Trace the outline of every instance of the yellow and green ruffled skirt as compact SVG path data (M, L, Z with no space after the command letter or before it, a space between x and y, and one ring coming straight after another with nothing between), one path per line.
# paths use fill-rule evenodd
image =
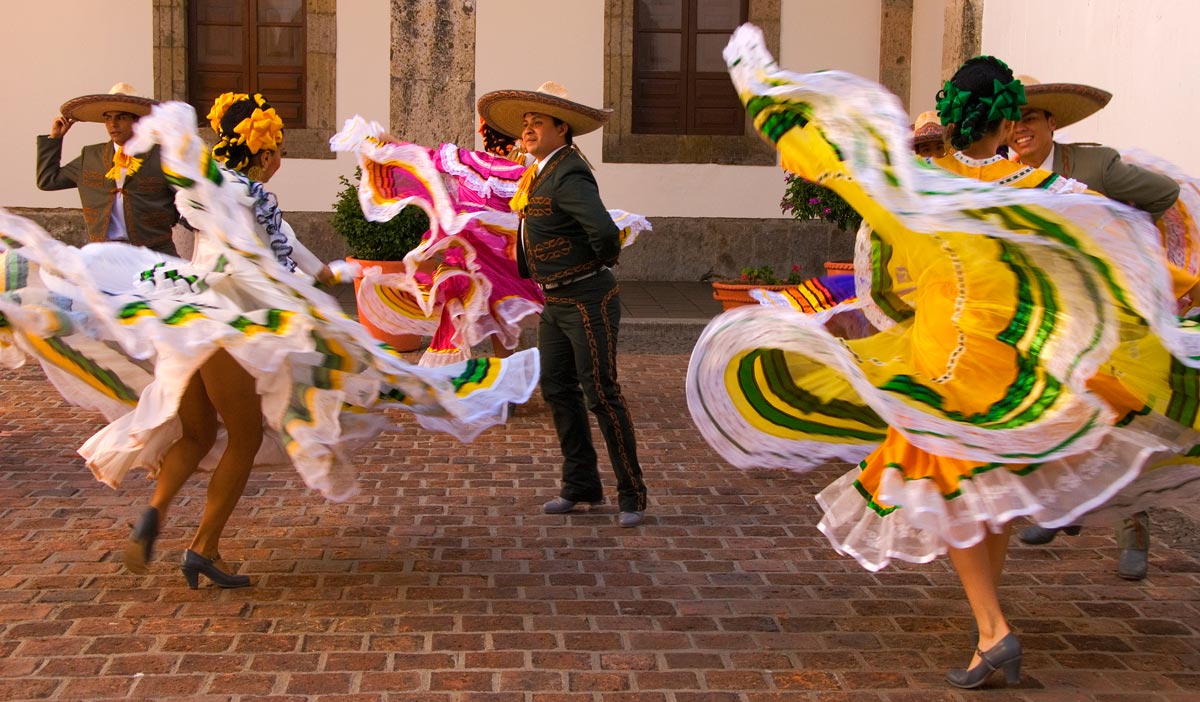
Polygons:
M1158 232L1146 216L1042 171L990 160L969 165L995 184L954 174L910 154L904 109L884 88L846 73L791 74L775 66L755 27L742 27L725 50L732 78L760 134L779 149L785 169L837 191L865 217L856 245L856 298L813 315L770 306L733 310L712 321L693 351L686 384L690 411L704 438L736 467L805 470L829 461L852 461L856 467L822 491L817 499L826 513L819 526L835 547L874 571L895 558L923 563L953 547L968 547L1020 515L1049 526L1116 518L1149 501L1190 498L1200 482L1186 479L1197 468L1181 458L1194 446L1200 338L1194 325L1179 320ZM832 317L859 309L880 331L863 339L838 338L825 326ZM1155 491L1141 489L1156 474Z

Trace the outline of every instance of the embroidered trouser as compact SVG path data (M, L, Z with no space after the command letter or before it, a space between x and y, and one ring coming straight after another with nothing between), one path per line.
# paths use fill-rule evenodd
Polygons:
M617 381L616 350L620 310L617 286L611 273L606 271L598 275L548 292L538 331L538 345L541 357L541 393L550 407L563 456L561 497L577 502L601 500L603 491L587 416L588 409L596 416L617 481L620 511L643 511L646 505L646 489L636 451L635 432Z

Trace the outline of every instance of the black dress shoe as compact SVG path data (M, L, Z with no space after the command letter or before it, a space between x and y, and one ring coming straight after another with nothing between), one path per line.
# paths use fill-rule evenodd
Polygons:
M1121 549L1119 553L1117 574L1124 580L1141 580L1145 578L1148 570L1148 551L1137 549Z
M636 527L642 524L644 517L644 511L620 511L618 518L618 523L620 527L627 528Z
M1060 531L1070 536L1077 536L1081 531L1081 526L1070 526L1059 529L1046 528L1036 525L1034 525L1021 530L1018 535L1018 539L1026 544L1033 545L1041 545L1051 543Z
M578 504L587 504L593 507L598 507L604 504L603 499L592 501L574 501L561 497L557 497L543 504L543 512L546 514L565 514L573 511Z
M977 651L981 662L969 669L951 669L946 676L946 680L953 686L964 689L973 689L981 686L995 670L1003 668L1006 682L1011 685L1019 683L1022 652L1020 643L1016 636L1010 632L986 652Z
M153 554L153 546L159 534L159 512L155 507L150 507L145 510L132 532L124 553L124 563L128 570L139 575L148 573L148 566Z
M189 549L185 551L181 569L190 589L198 589L199 574L203 573L212 582L222 588L237 588L250 586L251 582L248 576L227 573L218 568L213 561Z

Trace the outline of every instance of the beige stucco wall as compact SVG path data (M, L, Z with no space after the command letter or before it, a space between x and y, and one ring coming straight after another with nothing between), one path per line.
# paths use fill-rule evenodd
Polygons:
M44 194L35 187L36 135L47 133L60 105L70 98L89 93L105 93L116 82L125 80L147 96L153 89L151 44L151 3L129 3L129 11L116 12L114 4L84 0L63 0L52 4L3 3L0 7L0 84L0 94L5 94L5 129L0 134L0 145L8 156L5 169L0 169L0 206L78 207L79 203L75 190ZM107 141L107 135L102 124L75 124L65 139L64 156L72 159L83 145ZM133 38L122 42L110 41L113 36Z
M10 101L0 144L10 156L9 167L0 172L0 206L49 207L79 207L75 190L46 193L35 189L35 135L48 133L50 124L63 101L82 94L106 92L116 81L127 81L148 96L153 87L152 2L125 2L117 13L113 4L84 0L60 0L52 5L0 4L0 65L7 67L0 74L0 88L6 96L21 96L20 104ZM354 112L387 125L388 119L390 4L388 0L344 0L338 5L338 68L336 106L339 124ZM271 184L285 209L315 211L329 209L338 189L337 175L353 173L353 156L343 154L336 160L287 160ZM107 140L103 125L79 123L66 135L63 161L73 158L82 146Z
M832 69L846 70L873 80L879 80L879 60L880 0L840 0L836 3L825 0L782 0L782 28L780 65L789 70L805 72Z
M30 207L78 207L76 192L42 193L34 185L35 135L46 132L62 101L81 94L104 91L121 79L149 94L152 84L152 2L127 3L118 14L111 5L87 0L61 0L53 5L0 5L0 64L7 67L0 77L0 86L6 95L23 97L19 109L11 105L0 143L10 155L10 167L0 173L0 205ZM562 82L583 102L600 105L603 95L603 0L571 0L569 17L548 13L542 0L475 1L477 16L476 94L507 87L535 87L548 78ZM578 142L596 165L606 202L651 216L780 218L778 203L783 191L781 171L775 167L603 164L599 133L582 137ZM782 0L781 64L795 70L846 69L875 79L878 75L880 0ZM338 124L356 112L387 125L389 117L390 0L343 0L338 5L338 63L336 107ZM337 193L337 175L353 172L353 158L343 154L336 160L287 160L271 185L286 210L326 211ZM67 136L63 155L71 159L83 145L107 139L101 124L77 124ZM516 42L518 28L525 39ZM559 31L566 22L572 31Z
M1192 84L1193 71L1200 63L1200 51L1193 35L1200 18L1200 4L1190 0L1141 0L1132 3L1109 0L987 0L984 6L983 51L1003 58L1018 73L1030 74L1043 82L1082 82L1113 92L1114 98L1104 110L1070 127L1067 141L1095 141L1119 148L1136 146L1173 161L1189 173L1200 173L1200 141L1190 137L1195 114L1200 104Z
M914 120L922 112L935 109L936 95L942 86L941 71L945 0L914 0L912 30L912 71L910 97L910 115Z

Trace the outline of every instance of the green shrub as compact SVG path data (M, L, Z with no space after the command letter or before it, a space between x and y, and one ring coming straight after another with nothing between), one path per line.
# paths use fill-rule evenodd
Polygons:
M781 202L781 210L785 213L790 213L797 220L822 219L833 223L841 229L850 232L856 232L862 220L862 216L835 192L816 183L788 173L785 178L786 190Z
M354 183L342 176L338 176L343 188L334 204L335 215L333 221L334 228L346 241L350 256L361 260L392 261L402 260L409 251L418 245L422 237L429 229L429 218L421 208L411 205L403 209L400 214L385 222L369 222L363 214L358 198L358 183L361 179L361 169L356 169Z

